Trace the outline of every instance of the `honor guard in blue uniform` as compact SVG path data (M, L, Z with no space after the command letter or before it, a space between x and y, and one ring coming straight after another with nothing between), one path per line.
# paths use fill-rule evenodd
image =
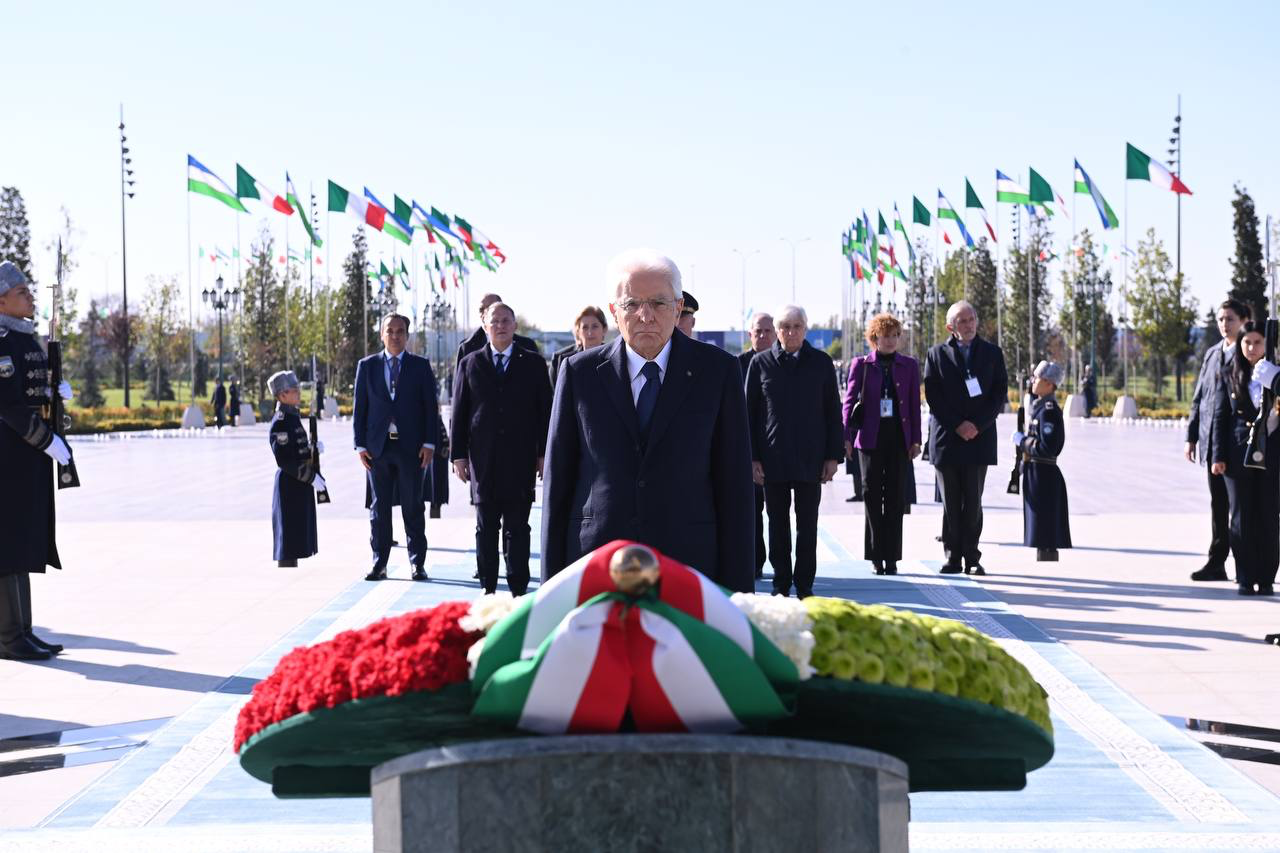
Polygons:
M318 554L316 503L315 493L325 490L326 484L312 465L312 449L307 429L303 425L298 408L301 397L299 381L293 371L281 371L268 378L268 387L277 399L277 407L269 427L269 441L279 469L276 473L273 493L272 514L274 557L280 567L297 567L297 560ZM322 452L323 448L319 443L316 449Z
M45 413L54 392L69 400L72 392L65 381L58 389L51 389L48 359L36 338L33 323L35 304L26 276L10 260L0 263L0 483L0 600L0 659L25 660L47 660L64 648L37 638L33 632L30 573L45 573L46 567L61 568L55 540L53 460L66 465L72 458L67 444L49 428Z
M1032 400L1025 432L1014 433L1014 441L1023 451L1021 490L1024 503L1024 546L1037 548L1037 561L1058 561L1058 549L1071 547L1067 490L1065 482L1056 462L1065 444L1064 415L1054 396L1064 374L1062 365L1042 360L1033 371Z

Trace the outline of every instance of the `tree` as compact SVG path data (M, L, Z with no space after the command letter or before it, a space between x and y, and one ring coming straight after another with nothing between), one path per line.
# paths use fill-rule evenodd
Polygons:
M1258 235L1259 223L1252 198L1242 186L1235 184L1235 195L1232 205L1234 213L1233 224L1235 235L1235 256L1231 259L1232 271L1230 296L1252 307L1254 321L1266 320L1268 309L1267 288L1262 249Z
M1079 233L1074 267L1063 268L1062 277L1064 300L1059 316L1060 329L1068 348L1075 356L1082 372L1084 364L1094 362L1095 376L1101 379L1100 365L1104 370L1111 368L1114 339L1114 322L1107 307L1113 287L1110 270L1104 270L1091 233L1086 229Z
M938 287L941 313L940 334L945 337L945 310L960 299L972 303L979 320L979 335L988 341L996 342L998 325L996 267L988 247L988 241L984 237L975 248L962 248L948 256L939 274Z
M367 272L368 248L363 226L353 234L352 249L343 263L344 278L341 292L337 295L338 307L333 345L334 392L340 384L347 388L353 387L356 363L368 353L376 350L378 340L371 322L366 325L367 307L372 295Z
M21 193L16 187L2 187L0 191L0 261L9 260L19 267L34 287L35 280L30 255L30 229L24 201Z
M1048 285L1047 264L1052 237L1043 222L1033 221L1029 228L1026 248L1012 247L1005 261L1005 282L1002 347L1008 361L1018 371L1029 373L1034 364L1045 355L1052 298ZM1034 298L1029 301L1029 283Z
M176 276L163 277L151 276L148 280L148 290L143 300L141 322L143 347L151 364L147 374L147 396L154 400L174 400L175 396L172 386L172 377L180 368L183 353L187 350L188 340L183 334L179 306L181 293Z
M140 335L137 316L126 318L118 302L108 313L103 324L104 346L113 357L113 385L122 387L125 361L129 358L131 366L138 347Z
M939 313L933 304L933 258L926 245L924 238L916 241L916 261L910 272L906 288L907 313L906 318L909 331L909 353L922 363L929 348L946 333Z
M79 352L79 360L76 366L80 385L76 392L76 402L83 407L99 407L105 404L100 388L100 381L98 367L98 349L104 346L102 329L105 313L99 306L96 300L91 300L85 318L81 321L79 334L81 345Z
M1139 241L1132 287L1129 296L1134 331L1146 352L1153 384L1157 394L1163 393L1163 382L1171 363L1176 375L1177 399L1182 400L1182 374L1185 360L1192 352L1189 331L1195 323L1198 310L1196 300L1187 294L1183 275L1172 275L1172 264L1161 242L1156 238L1154 229L1148 229L1146 239Z
M264 226L250 248L249 263L245 271L241 291L243 326L239 341L242 352L246 375L242 378L242 389L256 388L256 399L261 400L266 398L266 380L271 374L284 366L283 314L284 308L284 294L275 272L274 241L269 229Z

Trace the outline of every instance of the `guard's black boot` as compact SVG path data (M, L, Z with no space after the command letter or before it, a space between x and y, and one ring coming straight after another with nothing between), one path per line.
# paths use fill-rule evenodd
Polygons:
M873 560L872 563L875 575L881 575L885 574L884 566L882 561L878 560Z
M1051 548L1041 548L1037 550L1037 561L1050 561L1055 562L1059 560L1059 554L1057 549Z
M986 574L985 569L980 564L976 563L965 567L965 573L977 576L985 576Z
M38 637L32 632L28 631L26 635L28 642L40 649L48 652L52 655L60 654L64 650L64 646L60 644L46 642Z
M0 659L27 661L42 661L51 659L53 654L32 644L24 634L11 642L0 643Z
M298 564L296 559L288 559L284 560L278 560L278 567L283 568L296 568Z
M888 575L896 575L898 572L898 570L896 562L891 561L886 564L883 574Z
M1220 564L1212 563L1208 563L1204 566L1190 575L1191 580L1196 581L1225 581L1229 579L1224 566Z
M387 575L385 566L375 566L365 577L365 581L379 581L387 579Z
M942 568L940 574L959 574L964 571L959 562L948 561Z
M417 581L424 581L428 580L428 575L424 566L420 565L414 567L412 575L412 580Z

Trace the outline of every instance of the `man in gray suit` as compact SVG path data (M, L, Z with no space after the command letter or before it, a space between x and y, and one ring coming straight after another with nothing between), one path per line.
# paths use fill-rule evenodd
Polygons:
M1229 503L1224 476L1212 473L1207 452L1214 427L1214 415L1223 386L1219 380L1222 368L1231 359L1241 326L1251 315L1250 308L1238 301L1229 297L1219 307L1216 317L1222 341L1207 350L1198 378L1191 406L1184 455L1189 462L1203 461L1206 465L1211 501L1211 540L1207 561L1203 567L1190 575L1193 581L1228 581L1225 565L1229 550Z

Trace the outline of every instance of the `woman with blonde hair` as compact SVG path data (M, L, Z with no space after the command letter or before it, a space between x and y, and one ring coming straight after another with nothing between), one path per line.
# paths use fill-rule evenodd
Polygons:
M556 351L553 355L550 368L550 375L553 393L562 361L575 354L602 345L605 339L607 328L606 316L603 310L596 306L588 306L580 311L574 322L573 331L575 343Z
M857 449L864 483L865 521L865 557L871 561L877 574L896 574L902 550L902 519L906 502L906 477L911 461L919 455L921 444L920 370L917 360L897 352L902 333L902 323L889 312L874 316L867 327L867 340L873 352L854 359L850 367L844 403L845 453L851 458Z

